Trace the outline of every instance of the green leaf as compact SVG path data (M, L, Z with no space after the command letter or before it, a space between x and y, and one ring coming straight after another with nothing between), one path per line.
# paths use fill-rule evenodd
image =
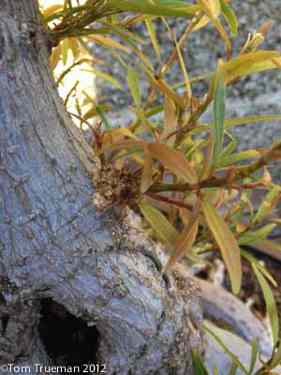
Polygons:
M217 165L217 167L221 167L220 168L228 166L238 162L250 159L258 158L262 155L258 151L253 149L254 150L249 150L243 151L229 155L221 155L221 156Z
M229 368L229 370L228 375L235 375L237 374L238 366L233 360L232 363L230 370Z
M279 336L279 323L277 306L271 289L268 283L263 275L255 264L251 264L254 272L256 276L262 290L266 305L266 309L270 322L271 326L274 345L277 343Z
M225 127L227 128L236 126L249 125L256 123L263 122L276 122L274 121L280 122L281 120L281 115L279 114L273 114L271 115L253 115L235 118L227 119L225 121Z
M108 82L114 87L115 87L120 90L124 90L123 86L122 85L117 79L113 77L109 74L102 71L98 70L95 68L93 68L93 71L86 69L82 70L85 71L92 72L98 77L99 77Z
M240 290L241 286L242 273L241 266L241 262L240 249L236 239L231 231L228 226L212 204L204 200L202 203L202 207L205 218L209 228L211 231L219 247L227 269L230 277L233 293L238 294Z
M238 143L238 141L236 139L232 138L232 139L229 143L223 150L221 154L220 159L224 159L225 158L233 156L231 154L236 150ZM221 165L221 162L220 163Z
M100 117L102 121L102 122L107 130L113 129L111 128L114 127L110 124L101 105L96 105L96 110Z
M194 373L196 375L209 375L209 373L205 366L203 361L200 355L197 350L192 350L192 362Z
M249 374L251 375L253 372L257 361L259 348L258 344L258 340L256 338L252 341L251 348L251 359L249 369Z
M229 4L227 4L225 0L220 0L221 7L222 13L230 28L231 32L234 36L236 36L238 31L238 21L235 13L232 8Z
M254 223L258 223L262 221L267 215L271 213L273 209L279 201L281 197L281 186L279 185L275 185L271 191L269 191L261 205L258 210L256 215L254 219Z
M139 76L136 70L130 66L128 68L127 79L128 85L135 104L138 109L141 105L141 100L140 85L140 81Z
M244 258L248 260L252 267L254 264L256 267L271 284L275 287L279 286L278 285L273 277L270 273L266 268L266 266L262 263L260 263L258 259L248 252L244 250L241 250L241 254Z
M270 362L269 362L271 370L272 369L273 369L279 365L281 364L281 342L279 342L279 345L277 345L274 353Z
M144 217L150 225L156 234L159 239L171 248L173 248L176 240L178 236L178 232L173 226L160 211L151 205L144 199L139 203L139 207Z
M135 12L143 14L161 16L194 16L196 12L200 10L200 7L197 5L192 5L188 4L184 1L180 0L109 0L109 6L111 6L122 11L129 12Z
M253 244L258 241L266 239L269 235L275 228L277 224L268 224L257 230L253 231L251 230L247 231L240 236L239 241L239 245L244 246L248 245Z
M224 342L222 338L223 336L223 330L214 325L214 324L207 321L204 321L203 326L203 330L207 332L221 347L226 354L231 358L233 363L235 363L237 367L241 369L245 374L249 374L248 373L246 369L242 363L236 355L228 349Z
M215 164L218 159L221 152L222 152L224 136L224 130L225 108L225 84L223 75L218 71L218 75L216 88L214 102L214 109L213 107L214 115L214 151L213 160Z
M158 60L159 61L161 61L161 52L160 47L158 42L156 33L151 17L146 17L145 20L145 24L149 35Z

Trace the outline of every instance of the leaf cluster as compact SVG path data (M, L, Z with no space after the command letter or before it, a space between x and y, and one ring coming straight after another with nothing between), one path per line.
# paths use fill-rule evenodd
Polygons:
M92 130L94 139L93 146L101 161L100 175L95 180L98 192L104 197L101 209L115 205L128 205L141 212L151 234L164 243L170 254L165 273L183 258L193 262L203 262L210 253L223 257L234 293L239 293L242 279L242 258L250 263L264 294L273 334L274 344L277 345L279 331L277 310L270 284L274 287L276 283L262 264L241 246L255 246L268 253L281 253L280 245L268 239L274 228L280 224L280 219L272 214L281 200L281 186L273 182L268 168L272 162L281 159L281 141L275 143L269 148L261 148L237 151L238 142L230 132L233 127L269 121L281 122L281 115L277 114L234 118L226 118L227 88L248 75L281 67L281 54L276 51L262 49L261 45L271 24L266 23L246 40L237 51L233 51L233 43L238 31L238 22L229 0L198 0L191 4L178 0L96 0L77 2L69 1L42 10L54 46L50 62L53 71L61 60L66 67L57 79L57 84L62 85L66 75L70 74L74 66L87 63L87 69L121 90L129 90L133 103L131 110L135 119L127 126L113 126L108 119L109 105L100 104L85 92L84 105L92 104L85 114L79 104L71 115ZM200 76L192 76L184 59L183 48L191 34L196 32L211 23L225 45L224 58L218 59L216 70ZM126 75L126 86L122 84L113 77L97 69L91 48L93 44L103 45L118 60ZM163 61L163 49L158 40L155 24L162 21L173 44L169 57ZM135 28L140 25L146 28L157 62L157 67L143 51L143 38ZM178 36L169 26L168 16L180 16L188 18L184 33ZM174 63L180 67L181 73L176 84L169 81L169 72ZM195 85L203 79L208 89L199 97L193 94ZM202 122L202 114L211 110L213 114L211 122ZM149 89L144 93L142 80L147 82ZM256 202L255 197L256 191L264 198ZM122 54L135 57L130 62ZM70 53L74 62L67 66ZM65 102L76 89L76 82Z

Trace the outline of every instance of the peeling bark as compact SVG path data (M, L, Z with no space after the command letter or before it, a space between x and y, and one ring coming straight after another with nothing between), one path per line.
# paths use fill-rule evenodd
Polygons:
M95 157L77 128L73 126L58 95L48 68L48 37L40 21L36 0L2 0L0 12L0 275L0 365L10 364L34 367L35 363L60 365L49 356L41 341L38 329L40 318L40 300L48 298L56 302L76 317L80 318L90 326L95 325L99 333L99 342L97 354L98 363L106 363L107 374L192 374L191 363L191 346L201 344L198 329L201 317L196 291L188 280L180 282L172 276L167 284L149 253L153 253L153 243L149 244L149 249L126 239L128 228L122 228L111 211L101 215L96 212L92 202L94 192L90 176L95 167Z

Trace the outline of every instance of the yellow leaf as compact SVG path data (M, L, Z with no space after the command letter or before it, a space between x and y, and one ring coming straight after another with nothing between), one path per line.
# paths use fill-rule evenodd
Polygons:
M180 208L178 209L180 218L184 225L185 226L189 225L190 221L192 217L192 212L189 210L185 208Z
M152 17L147 16L146 18L145 16L145 21L146 27L152 43L154 49L159 62L161 62L161 50L158 42L155 28L153 24Z
M209 5L209 9L211 10L213 16L217 18L220 15L221 11L221 5L219 0L210 0L208 1Z
M172 88L162 79L158 78L157 80L153 75L150 74L151 83L159 89L163 94L167 96L177 104L181 109L185 109L186 107L185 102L184 104L184 99Z
M44 9L42 13L44 18L46 19L48 18L57 12L63 10L63 5L60 5L57 4L50 6L45 9Z
M229 51L231 50L231 42L218 17L221 12L221 8L219 0L198 0L198 2L201 7L203 11L210 19L218 31L222 38L225 43L226 46Z
M271 121L269 122L276 121L281 121L281 115L275 114L271 115L253 115L242 117L227 119L225 121L225 126L226 128L231 127L244 125L256 123L260 122L264 122Z
M136 137L129 129L125 128L115 128L117 129L112 129L104 133L103 138L103 146L105 149L107 145L114 144L123 144L124 142L124 148L126 148L126 142L130 142L129 143L128 145L132 144L132 146L135 146L137 139ZM133 140L134 141L126 140L127 139L125 138L129 138ZM95 109L95 108L96 107L92 108Z
M69 38L65 38L61 43L62 60L62 61L65 66L68 60L69 52L70 49L69 46Z
M50 69L53 71L56 67L61 58L61 45L56 46L58 47L53 48L52 53L50 59Z
M182 231L175 243L175 250L173 254L169 259L165 267L163 272L171 267L185 255L185 253L191 250L194 243L196 239L198 230L199 222L199 217L198 213L195 215L193 215L192 219L186 229Z
M202 203L202 207L205 218L209 228L211 231L219 247L230 277L233 292L236 294L239 293L241 286L242 273L241 266L241 260L240 249L238 245L237 241L228 226L219 214L214 206L205 200Z
M148 190L151 185L152 185L153 179L152 180L153 174L153 169L152 167L153 163L151 155L147 147L144 147L144 163L142 176L141 181L141 188L140 186L141 193L143 193Z
M111 150L118 150L127 149L136 148L141 150L143 148L144 144L144 142L135 140L127 140L115 142L117 141L111 136L108 136L110 137L104 139L102 147L102 151L104 152L110 149Z
M222 65L222 70L224 73L226 83L230 82L237 78L260 71L277 68L277 62L281 61L281 56L279 52L273 51L260 50L258 51L252 52L241 55L227 62Z
M109 37L101 35L94 34L94 35L87 36L87 39L91 41L93 41L104 46L109 47L115 49L121 50L125 52L129 53L129 48L128 48L115 40Z
M198 2L201 6L203 8L204 12L211 16L213 18L218 18L221 12L221 8L220 1L218 0L199 0Z
M193 28L192 31L197 31L202 28L206 26L210 21L210 18L207 16L205 15L200 18L200 19Z
M186 95L187 101L186 105L188 106L190 101L192 97L192 90L190 80L186 67L184 60L179 43L175 39L176 49L181 69L183 73L185 86L186 88Z
M121 83L115 78L111 75L100 70L93 68L92 67L92 72L97 76L108 82L113 86L120 90L123 90L123 87ZM91 72L91 70L83 70L86 71Z
M141 105L141 97L140 82L140 78L138 73L133 67L129 66L128 68L127 77L127 82L132 96L135 104L138 109Z
M69 39L69 47L71 50L75 61L79 56L80 54L80 44L78 40L77 39L77 38L72 37L70 38Z
M167 96L165 96L164 105L164 128L162 133L161 134L161 140L163 140L170 134L171 134L176 131L177 127L176 107L173 101ZM172 135L174 136L169 137L165 142L169 145L173 145L176 138L176 135Z
M148 149L151 153L152 157L160 161L164 166L164 167L168 169L177 176L182 179L189 183L193 184L197 182L197 177L196 173L194 169L187 160L182 152L173 149L164 144L154 144L150 143L152 144L148 144Z
M139 207L143 215L157 235L160 240L170 247L170 248L174 246L175 241L178 235L177 230L173 226L159 210L152 206L144 199L139 203Z

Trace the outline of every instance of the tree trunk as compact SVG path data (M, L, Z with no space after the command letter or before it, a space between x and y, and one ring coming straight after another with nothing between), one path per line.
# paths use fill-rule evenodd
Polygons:
M200 335L197 327L202 319L195 288L190 281L171 276L168 283L162 276L153 257L154 245L147 240L137 243L129 236L131 229L124 224L118 223L112 212L98 215L93 204L94 190L90 176L96 167L95 157L79 131L71 122L58 95L48 68L48 39L39 17L37 0L2 0L0 11L0 287L0 371L13 373L39 372L39 366L79 365L81 370L87 370L86 363L100 365L87 369L93 373L101 373L106 366L106 374L192 374L191 357L191 347L200 344Z

